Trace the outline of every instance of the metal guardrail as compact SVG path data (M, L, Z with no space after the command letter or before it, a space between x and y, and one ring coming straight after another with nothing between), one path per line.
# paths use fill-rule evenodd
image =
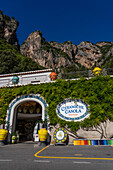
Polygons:
M58 74L58 79L74 79L82 77L86 78L93 77L95 76L93 72L93 70L87 70L85 71L78 71L74 72L62 73ZM113 68L103 68L101 74L104 76L109 75L113 75Z
M106 73L106 75L113 75L113 68L109 68L105 69Z

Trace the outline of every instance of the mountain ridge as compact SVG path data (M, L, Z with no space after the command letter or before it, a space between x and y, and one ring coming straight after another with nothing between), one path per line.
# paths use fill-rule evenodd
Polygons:
M56 70L59 72L75 72L73 71L92 69L96 66L98 66L104 68L113 67L113 42L108 42L104 41L98 42L95 44L91 42L87 41L83 41L78 45L74 44L70 41L66 41L63 43L58 43L54 41L47 42L40 31L38 30L31 33L28 37L22 44L21 46L19 45L16 32L18 27L19 23L14 17L10 18L10 17L6 15L5 16L1 10L0 12L0 40L5 39L7 43L12 45L13 47L12 48L16 49L20 54L29 58L36 63L37 63L37 66L41 66L44 68L51 68L54 70L58 69ZM0 58L3 53L3 51L2 47L0 47L1 52L0 54ZM9 54L9 57L13 55ZM5 62L7 63L7 59ZM36 68L40 68L42 67L38 67ZM17 67L17 64L16 66L13 67Z
M71 41L67 41L63 43L58 43L54 41L47 42L42 36L42 32L41 34L40 31L37 30L29 35L28 37L21 46L20 49L21 53L28 57L33 59L34 60L39 64L46 68L50 68L54 69L56 68L60 70L61 72L62 67L67 67L73 65L75 65L75 70L83 69L92 69L95 65L102 66L104 62L103 55L105 56L105 59L110 57L113 47L113 42L99 42L95 44L88 41L82 42L78 45L78 46L74 44L73 45ZM106 49L110 48L109 49L109 50Z

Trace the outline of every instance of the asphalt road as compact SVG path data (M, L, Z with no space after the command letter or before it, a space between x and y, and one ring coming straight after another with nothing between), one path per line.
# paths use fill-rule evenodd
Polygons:
M0 149L0 170L51 170L100 170L113 170L113 147L109 146L56 146L40 147L36 144L34 144L30 142L27 143L13 144L1 146Z

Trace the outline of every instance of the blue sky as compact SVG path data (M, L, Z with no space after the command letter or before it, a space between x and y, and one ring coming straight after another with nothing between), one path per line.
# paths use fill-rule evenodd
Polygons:
M106 0L108 1L102 0L97 0L93 1L89 0L79 0L81 1L75 0L40 0L21 0L17 1L13 0L3 0L0 4L0 10L2 10L4 14L10 16L10 17L14 16L19 22L19 26L17 30L17 34L20 45L27 38L29 34L37 30L39 30L43 33L43 37L48 41L57 41L58 43L62 43L66 41L72 41L72 43L78 44L83 41L89 41L93 43L95 43L99 41L112 41L113 43L113 0Z

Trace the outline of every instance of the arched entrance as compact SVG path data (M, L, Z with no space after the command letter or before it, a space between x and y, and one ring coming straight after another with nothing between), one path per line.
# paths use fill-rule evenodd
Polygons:
M8 113L7 111L7 115L6 122L7 120L6 128L9 132L9 136L11 136L12 133L14 133L18 132L20 137L20 141L32 140L34 134L36 134L38 130L40 125L43 125L38 122L45 122L44 126L47 127L47 112L46 110L47 104L44 100L40 95L31 94L29 95L20 96L16 98L10 103Z

